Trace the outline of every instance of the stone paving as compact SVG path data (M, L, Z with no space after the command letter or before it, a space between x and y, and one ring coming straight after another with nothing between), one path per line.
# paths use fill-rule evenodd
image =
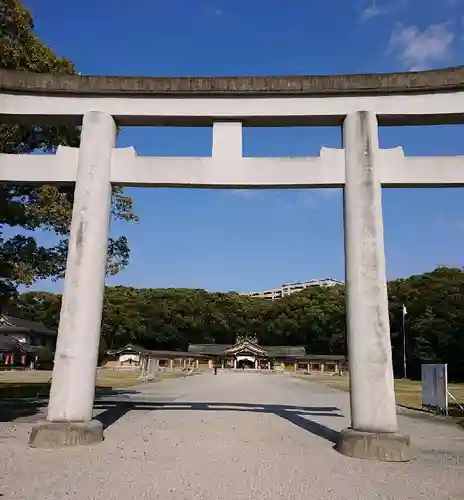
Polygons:
M96 403L96 416L107 425L105 442L94 446L53 451L34 450L26 446L31 425L23 415L20 421L0 423L0 443L2 454L0 469L0 495L7 500L92 499L232 500L315 499L353 500L394 499L464 499L464 431L456 426L422 418L416 412L405 412L399 416L401 431L409 433L420 452L416 460L405 464L377 463L344 457L332 449L337 432L349 424L349 395L318 384L280 374L236 373L219 372L217 376L210 374L141 385L133 392L129 391L99 399Z

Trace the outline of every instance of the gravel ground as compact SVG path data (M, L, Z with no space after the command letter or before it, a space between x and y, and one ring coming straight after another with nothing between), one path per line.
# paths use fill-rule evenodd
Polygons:
M210 374L143 385L137 388L138 392L102 399L96 404L96 415L108 425L105 442L90 447L51 451L32 450L26 446L31 424L24 421L0 424L0 443L2 454L0 469L0 496L8 500L91 499L161 499L165 500L196 499L246 500L301 499L371 500L376 499L464 499L464 431L455 426L415 417L415 412L406 412L399 417L401 430L410 434L421 452L415 461L405 464L377 463L343 457L332 449L336 433L350 423L348 394L286 375L220 372L217 376Z

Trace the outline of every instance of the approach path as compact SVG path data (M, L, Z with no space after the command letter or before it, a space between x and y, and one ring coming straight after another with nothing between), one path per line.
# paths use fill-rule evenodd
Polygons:
M411 435L414 443L423 450L416 461L406 464L376 463L343 457L332 449L337 432L349 424L349 402L347 394L330 389L323 385L283 375L271 374L219 372L217 376L210 374L141 385L132 393L101 399L96 403L96 413L108 426L103 443L90 447L53 451L41 451L26 448L30 423L0 423L0 444L2 451L0 466L0 492L6 500L47 500L51 499L88 500L138 499L187 500L332 499L337 500L372 499L464 499L464 431L452 425L400 415L400 428Z

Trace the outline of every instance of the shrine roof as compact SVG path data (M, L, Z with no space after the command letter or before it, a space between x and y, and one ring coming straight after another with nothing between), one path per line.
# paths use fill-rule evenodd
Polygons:
M304 356L306 353L304 346L272 346L256 344L256 348L262 351L265 351L266 355L270 357L297 357ZM240 343L236 345L232 344L193 344L189 346L189 352L206 355L223 355L235 347L239 347ZM250 342L249 343L252 347L254 344Z
M114 349L108 349L107 352L109 355L134 354L152 356L181 357L196 357L195 354L189 352L177 350L153 350L145 348L145 347L133 344L128 344L125 346L120 348Z
M55 331L47 327L41 322L27 320L7 315L0 315L0 333L26 333L30 335L51 336L56 336L57 334Z
M36 353L40 348L40 346L35 346L25 343L21 342L14 338L6 335L0 335L0 352L15 353Z

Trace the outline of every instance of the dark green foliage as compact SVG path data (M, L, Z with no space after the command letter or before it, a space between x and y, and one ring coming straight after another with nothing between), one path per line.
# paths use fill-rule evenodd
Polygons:
M52 363L54 358L54 353L49 347L43 346L38 350L36 355L38 359L38 362L45 363Z
M67 243L72 209L74 186L60 187L53 185L36 186L1 184L0 189L0 279L2 283L0 290L0 304L8 299L19 284L32 284L36 279L62 277L66 263ZM76 74L76 70L71 61L58 56L36 36L31 13L17 0L0 0L0 69L46 73ZM78 147L80 140L80 127L42 124L28 125L0 124L0 153L15 154L27 154L35 151L54 152L59 145ZM127 239L123 236L116 239L110 239L108 245L108 274L115 274L128 263L129 251ZM115 187L113 191L112 215L115 220L136 221L137 217L133 212L132 199L124 194L121 188ZM2 228L5 224L16 229L34 231L39 230L51 232L56 236L56 244L48 247L39 245L33 235L27 236L19 235L7 238L3 235Z
M415 377L420 377L420 363L425 362L439 362L448 363L448 373L450 379L464 379L464 270L453 268L440 267L432 272L389 283L390 309L390 315L394 360L394 366L397 373L402 373L402 344L403 340L402 331L402 303L407 305L406 327L408 374Z
M177 289L138 289L119 286L106 288L102 326L102 345L109 348L119 347L131 342L155 349L187 349L189 343L216 343L233 344L236 335L257 334L261 343L271 345L304 345L311 354L346 354L344 290L343 285L331 288L313 287L274 302L243 296L233 293L209 293L203 290ZM408 362L408 375L420 378L420 362L448 362L451 380L464 379L464 273L461 269L439 268L432 272L389 283L391 331L395 372L401 378L403 371L402 305L406 304L408 311L406 319ZM25 318L44 322L47 326L56 327L59 321L60 296L43 292L30 292L21 295L9 305L8 310Z

